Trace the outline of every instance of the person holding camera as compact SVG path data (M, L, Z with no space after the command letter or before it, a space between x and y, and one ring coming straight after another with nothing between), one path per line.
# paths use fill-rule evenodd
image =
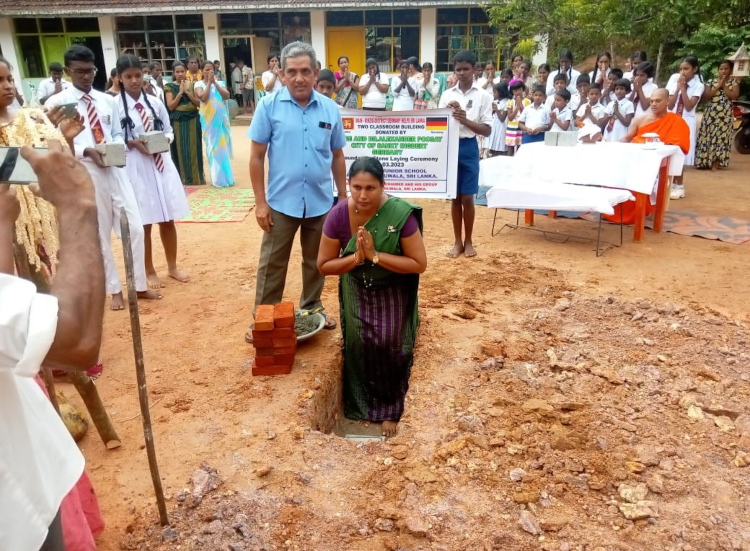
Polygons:
M35 378L42 364L56 369L84 371L96 362L102 337L104 298L104 270L98 235L97 210L94 187L88 172L58 141L51 140L46 154L24 147L20 153L30 164L38 178L40 195L56 207L59 224L60 259L50 294L40 294L31 282L14 276L13 241L20 205L11 186L0 183L0 373L0 417L4 436L0 441L0 532L0 549L26 549L65 550L60 510L63 500L80 479L84 468L84 458Z

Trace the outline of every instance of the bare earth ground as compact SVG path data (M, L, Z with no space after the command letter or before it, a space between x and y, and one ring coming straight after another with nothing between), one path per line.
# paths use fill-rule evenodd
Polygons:
M423 202L429 265L420 288L421 327L405 417L397 437L385 443L357 443L311 429L334 406L323 402L337 380L339 332L324 332L301 347L291 376L251 378L252 349L241 337L251 317L260 235L252 213L243 223L179 225L182 266L194 276L189 285L169 281L163 301L140 304L154 435L173 528L163 542L143 442L128 315L107 311L102 357L106 370L96 384L124 442L122 448L107 452L92 428L81 443L108 527L99 542L100 549L267 550L652 550L750 550L748 459L750 448L748 345L748 247L649 231L643 244L629 242L598 259L587 242L552 243L533 232L510 231L491 238L492 211L479 206L476 227L477 258L450 260L443 255L452 242L448 201ZM750 219L750 157L733 156L731 169L715 174L691 171L686 176L687 197L671 208ZM233 130L241 187L249 187L244 127ZM593 222L538 218L539 225L594 235ZM294 247L286 297L297 302L300 290L299 249ZM192 475L203 463L210 487L202 501L193 495ZM337 314L337 280L328 278L323 298L328 311Z

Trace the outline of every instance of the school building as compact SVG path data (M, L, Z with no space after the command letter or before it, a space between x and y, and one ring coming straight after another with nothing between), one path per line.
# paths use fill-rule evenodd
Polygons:
M47 76L47 67L51 61L62 62L65 49L75 43L86 44L99 58L96 86L102 88L119 55L133 52L145 62L159 61L168 75L172 61L194 55L202 59L221 60L223 70L237 57L243 58L258 74L267 69L267 57L270 52L278 53L286 44L299 40L311 43L316 50L323 66L337 71L336 61L340 55L348 55L353 72L365 73L365 59L376 58L383 72L391 72L402 58L416 55L421 62L432 61L437 71L448 71L453 54L462 49L474 50L480 60L499 59L494 36L500 31L489 25L486 13L477 0L373 0L362 10L363 3L352 0L274 0L243 2L235 0L154 0L147 2L80 0L0 0L0 52L13 65L16 78L22 78L27 98L31 87Z

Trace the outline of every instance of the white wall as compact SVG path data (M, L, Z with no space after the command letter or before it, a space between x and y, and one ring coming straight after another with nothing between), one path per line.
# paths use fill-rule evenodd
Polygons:
M119 56L119 52L116 40L115 27L115 20L113 16L99 16L98 20L101 37L104 61L108 76L111 69L115 68L117 60Z
M533 55L532 62L534 68L538 67L539 65L547 62L548 50L548 43L547 38L537 35L535 39L539 46L539 50Z
M0 47L2 54L13 67L12 74L20 90L21 77L20 61L17 55L15 43L13 39L12 24L11 18L4 17L0 17Z
M436 62L436 42L437 20L437 8L422 8L420 11L420 48L419 63L430 62L435 66Z
M223 59L223 49L219 33L218 14L203 12L203 19L206 49L205 54L205 59L210 61L219 60L222 62L222 70L226 70L228 66L226 60Z
M326 43L326 37L325 14L324 10L315 10L310 12L311 28L311 39L312 45L316 52L316 55L323 68L327 67L326 56L327 56Z

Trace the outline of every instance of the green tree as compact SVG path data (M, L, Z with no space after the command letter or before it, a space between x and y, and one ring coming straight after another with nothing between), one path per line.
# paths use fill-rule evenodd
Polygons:
M702 28L734 29L750 22L750 0L602 0L598 1L578 0L493 0L487 11L493 24L506 31L499 36L498 48L506 49L512 47L516 42L540 37L548 43L552 59L560 47L566 47L578 53L579 58L594 54L602 48L612 49L619 53L631 52L636 49L647 51L662 75L671 68L675 54L697 34L700 41L714 36L708 30L700 32Z
M697 57L701 66L701 71L708 79L716 76L719 63L734 53L743 42L750 46L750 24L734 28L720 27L713 24L702 25L695 33L685 40L677 52L676 61L677 65L685 56L692 55Z

